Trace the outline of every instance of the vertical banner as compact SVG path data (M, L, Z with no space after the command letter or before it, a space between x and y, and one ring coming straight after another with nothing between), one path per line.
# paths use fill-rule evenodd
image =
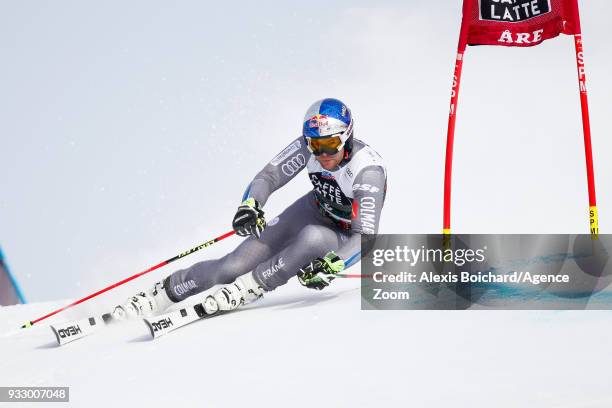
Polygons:
M598 216L596 200L587 94L579 10L577 0L463 0L463 15L452 88L447 137L445 168L443 234L450 235L451 223L450 215L451 199L452 161L456 115L458 103L459 86L466 47L470 45L493 45L509 47L527 47L536 46L546 40L554 38L561 34L574 35L582 115L588 187L590 233L595 238L598 234Z

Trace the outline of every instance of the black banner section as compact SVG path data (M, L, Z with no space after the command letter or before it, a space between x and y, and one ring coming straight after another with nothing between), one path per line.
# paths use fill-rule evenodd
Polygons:
M503 22L519 22L538 17L551 11L551 7L550 0L480 0L480 16L481 20L487 20Z
M362 239L362 269L361 304L363 310L455 310L478 309L519 310L612 310L612 264L609 260L612 247L612 235L601 235L595 240L588 235L379 235Z

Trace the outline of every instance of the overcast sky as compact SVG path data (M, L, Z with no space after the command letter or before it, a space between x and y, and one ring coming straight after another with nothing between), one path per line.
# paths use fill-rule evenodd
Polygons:
M388 165L389 189L380 232L409 233L437 233L441 230L443 169L448 103L460 18L460 1L313 1L297 4L276 1L246 2L81 1L15 2L0 0L0 144L3 158L0 194L0 244L29 301L79 297L228 231L242 192L255 173L300 132L303 113L314 100L334 96L348 103L355 117L356 135L380 153ZM453 206L453 232L504 233L587 233L587 192L573 41L562 36L531 49L469 48L465 61L456 140ZM605 0L581 1L599 203L601 232L612 230L612 172L609 116L612 99L612 60L609 42L609 19L612 3ZM271 198L265 210L272 217L310 187L303 175ZM235 237L179 262L178 267L227 252L239 242ZM112 294L119 298L175 270L169 267Z

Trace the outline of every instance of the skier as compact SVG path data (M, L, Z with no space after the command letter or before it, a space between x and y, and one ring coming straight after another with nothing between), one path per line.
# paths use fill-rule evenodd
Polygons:
M114 309L113 316L118 319L146 317L161 313L173 304L218 285L223 285L204 301L208 312L228 311L260 298L264 293L284 284L296 274L300 283L306 287L320 290L329 285L336 275L355 262L360 255L360 234L376 234L386 192L386 170L381 158L373 149L353 136L353 117L347 106L337 99L328 98L316 102L309 108L304 118L302 135L293 141L267 164L255 177L246 190L233 220L233 228L239 236L248 237L234 251L219 259L199 262L186 269L176 271L146 291L137 294ZM307 171L314 188L284 210L279 216L266 223L263 208L270 195L291 180L303 169Z

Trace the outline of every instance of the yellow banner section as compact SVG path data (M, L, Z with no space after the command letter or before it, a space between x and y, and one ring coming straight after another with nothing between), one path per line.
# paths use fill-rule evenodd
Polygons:
M597 236L599 232L598 225L598 210L596 206L591 206L589 210L590 226L590 230L591 234Z

